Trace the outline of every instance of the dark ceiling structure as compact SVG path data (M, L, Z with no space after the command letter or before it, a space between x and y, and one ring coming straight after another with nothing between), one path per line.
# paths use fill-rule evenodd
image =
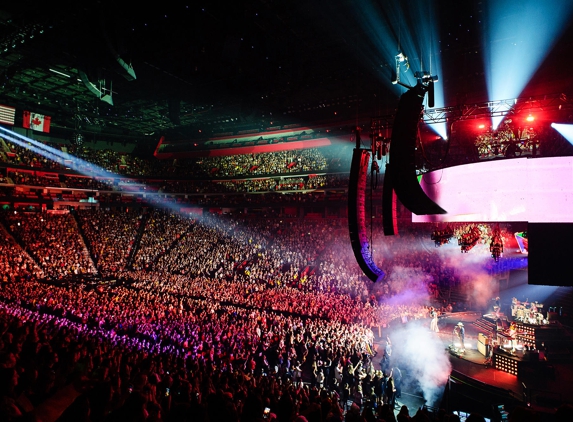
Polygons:
M171 139L206 138L218 133L297 123L309 125L322 124L342 127L369 123L370 117L392 113L398 103L398 95L389 82L392 65L364 46L376 36L376 29L362 23L353 0L325 2L302 0L253 0L232 2L217 0L201 2L167 2L130 8L120 7L108 1L55 4L14 2L0 6L0 103L17 108L16 125L21 125L21 110L27 110L51 116L52 134L65 138L79 132L100 139L108 138L156 143L162 134ZM447 91L446 105L452 106L486 100L480 33L482 1L437 0L436 7L444 74L439 76ZM528 95L568 93L573 87L573 76L565 63L572 52L573 31L570 24L560 41L528 87ZM407 31L407 17L403 26Z

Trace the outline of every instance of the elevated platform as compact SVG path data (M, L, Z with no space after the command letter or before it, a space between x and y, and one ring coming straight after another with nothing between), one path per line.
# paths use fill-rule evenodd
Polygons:
M573 377L573 357L566 345L570 336L568 329L557 323L530 326L525 324L520 326L519 330L531 329L539 342L544 344L545 350L526 350L521 343L512 351L511 343L497 344L485 340L486 334L489 339L493 338L491 334L496 325L493 319L476 312L447 313L439 319L440 333L432 333L442 344L451 364L452 372L443 397L442 407L450 406L450 410L483 411L484 407L493 412L489 417L495 420L494 412L499 404L510 410L513 406L523 406L535 409L542 416L541 421L549 421L556 408L563 403L573 404L573 391L562 386L568 385ZM419 321L413 321L403 324L396 320L382 335L399 338L397 331L407 329L408 324L421 324L429 329L430 319ZM409 391L404 389L402 402L410 408L425 404L425 399L420 391ZM405 380L410 376L407 369L409 363L402 360L402 345L393 343L393 362L400 366ZM463 349L452 335L453 329L459 321L465 326L465 343ZM383 349L384 340L380 339L378 344L379 350ZM480 341L489 347L479 351Z

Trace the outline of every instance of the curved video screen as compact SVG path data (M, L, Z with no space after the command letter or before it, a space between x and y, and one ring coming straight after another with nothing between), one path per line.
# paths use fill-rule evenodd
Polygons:
M499 222L503 221L552 222L573 222L573 157L549 157L545 158L523 158L475 163L438 170L422 175L420 182L426 194L441 207L446 210L448 214L436 215L413 215L412 222Z

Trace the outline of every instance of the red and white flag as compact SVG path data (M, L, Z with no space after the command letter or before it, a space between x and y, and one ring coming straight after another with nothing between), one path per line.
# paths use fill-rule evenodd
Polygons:
M15 108L3 105L0 104L0 123L5 124L14 125L15 115Z
M25 128L48 133L50 130L50 125L51 117L43 115L37 113L33 113L28 111L24 111L23 120L23 127Z

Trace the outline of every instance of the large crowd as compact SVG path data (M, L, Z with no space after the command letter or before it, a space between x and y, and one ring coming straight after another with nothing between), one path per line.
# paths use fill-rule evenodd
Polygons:
M0 140L10 152L10 154L0 154L0 160L8 165L29 167L34 169L57 170L72 168L85 174L93 174L97 168L117 174L135 177L188 178L218 179L223 178L249 177L265 175L283 175L300 173L324 172L328 170L333 172L348 171L351 145L333 145L324 147L249 154L162 160L143 158L139 156L109 149L93 149L86 146L49 144L46 144L59 152L61 158L47 158L23 146L7 140Z
M17 144L5 142L6 147L13 151L11 155L0 154L0 161L8 165L4 182L18 185L81 189L153 192L185 194L242 193L296 191L311 191L317 189L347 187L349 163L337 157L340 147L336 146L298 150L201 158L181 160L150 160L109 150L95 150L73 146L52 146L65 152L60 160L52 161ZM65 171L71 169L86 174L99 175L95 177L80 176L73 174L58 175L54 170ZM69 151L75 152L82 161L70 160ZM112 172L119 177L107 177L101 174L102 170ZM328 171L332 174L319 174Z
M363 278L348 241L347 221L343 219L251 218L216 215L180 215L159 207L82 210L70 212L0 212L0 268L2 272L0 302L0 420L36 420L40 406L64 391L73 401L60 417L60 421L260 421L268 418L283 422L393 421L398 369L380 365L375 336L394 321L428 318L431 308L452 309L450 304L440 301L438 291L460 283L460 273L437 255L422 247L417 255L409 253L413 245L430 240L405 227L400 238L383 238L379 229L372 230L374 258L387 273L386 282L374 284ZM132 176L202 174L217 178L269 173L308 172L333 168L347 172L346 163L324 148L319 149L205 159L178 163L159 163L112 152L70 146L65 150L111 171ZM328 182L327 177L311 175L278 183L276 178L242 181L220 181L222 192L239 188L246 191L316 188ZM9 163L38 168L58 168L49 160L39 159L25 149L9 143L14 155L3 155ZM212 192L212 181L179 182L163 181L156 191ZM116 182L67 176L63 183L86 188L107 187ZM422 292L417 299L399 303L390 300L409 288ZM278 194L282 200L301 201L302 196ZM46 183L31 173L21 172L34 183ZM346 176L332 176L333 183L344 186ZM431 416L420 410L416 420L428 420ZM408 410L401 410L397 421L406 420ZM453 415L442 415L440 420L455 420ZM133 182L125 178L126 189Z
M80 276L123 277L154 286L161 285L177 294L210 297L244 306L260 306L274 310L362 323L368 326L382 326L397 318L419 318L426 314L426 308L391 306L384 305L395 293L412 288L420 289L437 299L439 291L459 284L461 275L457 267L450 265L430 249L414 256L408 252L413 244L428 243L428 238L417 231L403 231L401 238L382 238L378 228L374 234L375 258L386 272L385 282L373 284L366 280L360 271L348 241L345 220L329 219L308 220L271 218L267 219L182 216L164 210L136 211L98 209L56 213L3 212L2 217L5 226L24 248L41 270L44 278L57 281ZM490 263L491 268L501 263Z
M6 227L26 246L26 250L49 278L61 278L71 275L92 274L96 271L82 236L79 235L77 223L71 214L67 213L59 214L46 213L39 215L35 213L8 213L4 214Z
M389 400L378 386L389 378L375 365L374 328L401 317L426 318L429 310L426 303L387 305L383 296L392 294L390 286L374 292L360 276L344 241L344 222L319 220L312 224L300 221L233 220L229 218L181 217L166 211L152 210L147 213L80 210L75 213L3 213L2 221L8 233L1 264L10 268L11 277L2 284L2 314L6 327L15 327L15 339L3 343L2 351L15 350L13 370L22 378L4 396L4 411L25 412L15 393L24 394L33 407L79 376L87 385L79 400L93 412L92 420L111 420L127 410L137 393L139 411L162 420L208 420L252 420L244 412L258 413L268 406L278 420L291 421L301 414L309 420L341 420L357 410L348 404L358 400L360 413L372 412L372 402L389 413ZM23 343L38 336L43 338L35 348L57 369L49 380L25 372L29 363L12 343ZM233 416L213 416L212 402L225 399ZM106 388L106 405L90 403L91 395ZM101 274L101 282L88 282L87 275ZM51 335L58 346L48 345ZM253 400L256 408L244 408ZM320 419L311 416L320 409ZM188 419L177 419L182 411ZM399 253L399 243L391 247ZM66 356L64 365L58 356Z

